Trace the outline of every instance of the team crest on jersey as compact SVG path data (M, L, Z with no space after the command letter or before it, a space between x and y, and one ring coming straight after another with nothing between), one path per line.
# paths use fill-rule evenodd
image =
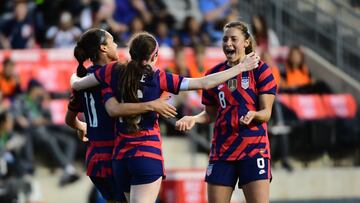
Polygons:
M213 167L213 164L209 164L207 168L206 175L209 176L211 175Z
M242 77L241 80L241 86L243 89L247 89L249 87L250 79L248 76L246 77Z
M229 89L232 91L236 90L237 88L237 79L230 79L227 84Z

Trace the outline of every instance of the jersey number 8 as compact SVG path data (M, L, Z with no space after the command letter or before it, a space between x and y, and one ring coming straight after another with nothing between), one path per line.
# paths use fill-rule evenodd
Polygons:
M226 107L225 93L222 91L220 91L218 95L219 97L220 106L225 109Z

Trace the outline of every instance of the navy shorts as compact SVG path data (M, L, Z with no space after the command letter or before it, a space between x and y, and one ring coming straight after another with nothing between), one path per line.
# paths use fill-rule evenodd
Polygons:
M238 180L238 187L240 188L244 185L251 182L258 180L262 180L271 179L270 159L264 158L259 155L254 156L254 157L247 159L235 161L210 161L206 173L205 181L212 184L219 185L229 186L234 188Z
M119 192L115 183L115 182L114 178L106 177L107 178L90 176L91 177L89 177L97 189L101 194L104 199L109 200L122 201L126 201L126 198L123 192Z
M120 187L119 189L125 192L130 192L131 185L135 185L146 184L151 183L164 176L163 162L160 160L144 157L133 157L135 158L130 158L118 160L113 160L113 171L116 183Z

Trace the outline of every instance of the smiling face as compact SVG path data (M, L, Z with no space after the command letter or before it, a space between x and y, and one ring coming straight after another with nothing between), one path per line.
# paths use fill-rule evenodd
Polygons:
M240 29L233 27L229 28L225 28L222 43L223 51L228 61L229 65L233 66L239 63L241 59L245 58L245 48L249 46L249 39L246 40L245 37Z

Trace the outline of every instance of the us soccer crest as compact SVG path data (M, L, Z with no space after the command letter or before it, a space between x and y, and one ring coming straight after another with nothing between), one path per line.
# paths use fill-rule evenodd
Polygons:
M243 89L247 89L249 87L250 79L248 76L246 77L242 77L241 80L241 86Z
M227 84L227 85L231 92L232 91L233 91L237 89L237 79L230 79Z

